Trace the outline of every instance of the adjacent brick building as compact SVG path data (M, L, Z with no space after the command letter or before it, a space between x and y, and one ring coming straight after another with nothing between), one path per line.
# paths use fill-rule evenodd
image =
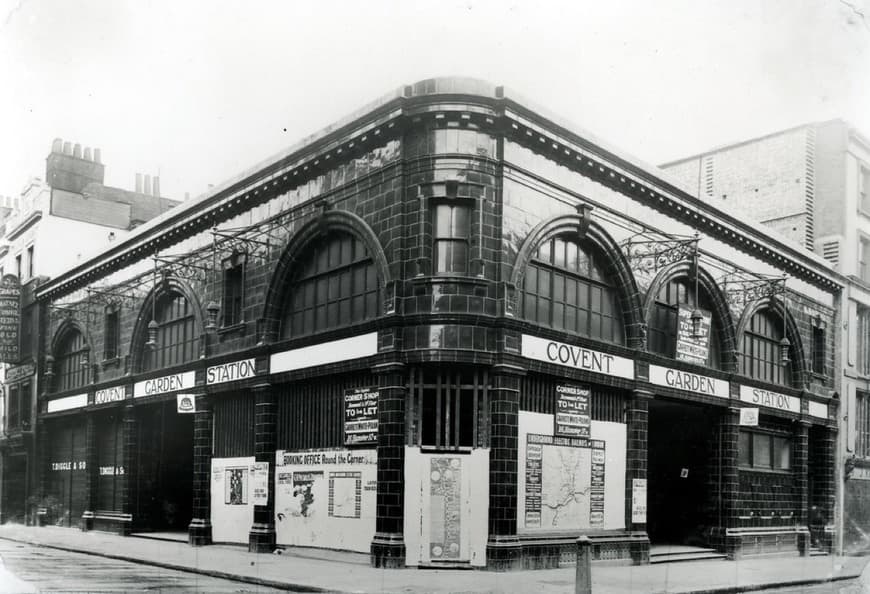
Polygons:
M201 197L158 217L106 251L41 285L36 294L47 320L40 358L39 464L43 519L126 533L179 531L194 545L232 541L262 552L278 546L312 546L368 552L378 566L552 567L571 560L577 534L590 534L596 560L649 561L650 543L704 545L733 556L830 547L834 505L833 461L838 409L830 373L812 373L810 348L819 327L833 328L840 284L822 259L765 234L765 229L681 189L661 171L629 159L499 87L468 79L434 79L401 88ZM832 370L834 333L816 341ZM742 409L757 413L753 427L739 425Z

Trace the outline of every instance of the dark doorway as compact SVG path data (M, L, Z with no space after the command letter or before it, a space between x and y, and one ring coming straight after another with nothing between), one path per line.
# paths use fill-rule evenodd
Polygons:
M712 407L680 402L655 399L649 405L648 454L648 531L651 542L655 544L677 544L697 546L705 546L704 528L708 525L711 500L709 474L715 443L716 427L720 412Z
M25 502L27 495L27 455L9 455L4 458L2 503L0 503L0 512L2 512L2 523L25 523Z
M137 467L134 526L136 531L149 531L170 532L187 531L191 519L193 470L193 414L179 414L174 400L141 407L138 413Z

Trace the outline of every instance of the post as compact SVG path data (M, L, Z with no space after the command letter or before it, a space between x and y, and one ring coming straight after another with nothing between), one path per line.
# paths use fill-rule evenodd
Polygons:
M188 528L188 541L190 545L197 546L208 545L212 543L212 526L210 522L211 476L211 465L213 433L213 416L211 398L206 395L197 395L194 417L193 464L193 487L192 518Z
M96 440L96 427L95 416L93 412L86 412L86 432L85 436L86 446L86 463L84 492L85 498L81 526L81 531L87 531L93 529L94 517L94 511L96 503L96 496L98 475L96 471L98 466Z
M647 534L646 501L635 502L635 484L639 487L638 492L645 492L645 483L647 479L648 461L648 421L649 401L654 397L651 392L644 390L634 390L629 399L626 413L627 434L625 500L625 522L632 535L638 537L631 540L630 551L633 564L647 564L649 560L649 539ZM635 504L642 505L644 509L635 509Z
M577 540L577 553L575 583L575 594L592 594L591 565L591 543L588 536L580 536Z
M138 456L138 423L134 408L131 404L123 407L122 417L123 429L123 457L125 469L124 479L121 483L120 500L120 506L124 517L128 519L122 526L121 533L127 535L132 531L134 522L141 518L135 517L139 512L138 501L134 501L134 492L137 482L136 478L139 471L137 462Z
M792 469L795 477L794 482L795 490L797 494L795 523L802 528L808 527L809 492L808 487L808 437L810 423L803 419L797 422L794 432ZM800 532L798 536L798 549L802 556L809 555L810 541L808 533Z
M268 464L268 475L267 479L268 491L267 504L254 506L254 520L249 535L249 552L264 553L270 553L274 550L276 542L276 535L274 517L274 476L276 441L276 425L277 411L276 400L270 384L264 383L253 387L255 398L255 462Z

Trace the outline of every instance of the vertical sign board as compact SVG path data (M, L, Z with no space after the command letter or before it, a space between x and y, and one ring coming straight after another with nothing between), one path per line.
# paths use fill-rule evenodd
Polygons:
M13 275L4 275L0 281L0 362L13 363L19 361L20 288L19 279Z
M345 445L349 446L356 445L376 445L378 433L378 404L379 392L371 388L365 387L346 390L344 395L345 413Z
M589 407L590 388L586 386L558 384L556 388L555 437L590 438L591 419Z
M693 337L692 332L691 308L679 305L678 309L676 351L676 359L702 365L706 363L709 352L709 338L712 315L709 311L699 310L702 315L699 327L699 333L697 337Z
M632 514L631 518L632 523L646 523L647 519L647 479L634 478L632 481Z
M268 474L269 462L257 462L251 466L252 484L252 500L255 505L268 505L268 500L269 487L268 480Z

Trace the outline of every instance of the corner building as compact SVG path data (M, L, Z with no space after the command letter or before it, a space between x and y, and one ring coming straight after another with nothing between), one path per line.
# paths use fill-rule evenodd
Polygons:
M553 566L572 561L576 536L590 535L595 559L645 564L657 544L699 545L737 556L830 548L834 505L833 462L837 406L832 378L809 371L810 343L833 357L834 336L814 329L833 328L840 283L822 261L675 187L660 170L639 163L495 86L468 79L434 79L403 87L296 146L143 226L132 237L37 289L48 321L39 368L38 448L43 520L125 533L182 532L192 544L240 543L260 552L279 546L309 546L367 552L376 566L484 566L495 570Z

